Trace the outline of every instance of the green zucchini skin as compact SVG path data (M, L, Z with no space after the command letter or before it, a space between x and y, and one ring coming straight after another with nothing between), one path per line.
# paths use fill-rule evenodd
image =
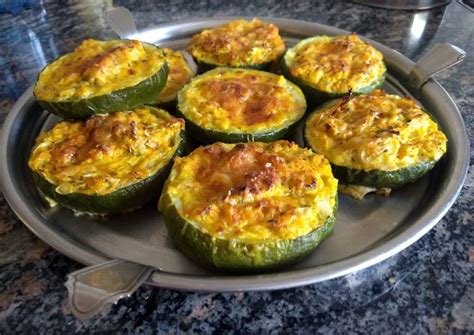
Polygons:
M175 116L186 119L186 130L191 137L202 144L211 144L217 142L231 143L250 142L256 142L256 141L269 143L286 137L293 133L299 121L299 120L292 124L284 128L272 131L254 134L236 133L227 133L213 130L205 129L197 125L185 117L183 113L177 107L176 109Z
M247 243L215 238L210 235L199 230L179 215L175 206L170 197L166 192L166 184L161 199L161 210L169 235L176 246L187 256L202 266L212 270L235 273L255 273L268 271L295 263L316 249L318 245L330 235L333 229L337 208L337 197L333 213L324 224L305 235L291 240L281 240L264 243Z
M105 114L123 110L130 110L146 104L151 103L155 100L165 86L167 80L169 67L166 61L161 68L156 73L142 81L136 85L115 91L102 95L84 99L55 102L36 99L42 108L64 119L74 120L77 119L85 119L96 114Z
M205 72L209 71L218 67L223 67L238 68L258 70L266 71L270 71L273 67L273 66L277 61L278 60L273 60L266 62L258 64L248 64L241 66L235 67L237 66L222 65L214 64L205 62L196 58L197 57L193 57L193 59L197 66L197 70L198 74L201 74Z
M292 75L286 62L284 56L280 63L280 68L283 76L301 88L306 98L309 110L319 106L324 103L333 99L340 98L349 94L356 95L366 94L371 92L374 90L382 87L384 83L386 74L384 72L383 76L373 83L358 90L353 90L350 92L339 93L322 91L312 86L308 83Z
M186 144L184 130L181 134L181 142L170 161L155 174L134 184L124 187L105 195L92 195L79 193L61 194L55 191L57 186L52 184L36 172L31 170L33 179L36 185L44 195L57 202L61 206L81 212L89 214L109 214L129 211L135 209L152 200L157 198L161 192L162 187L171 169L173 162L173 158L184 154Z
M367 171L343 166L336 165L330 162L333 174L337 179L346 184L379 188L398 188L403 186L406 184L415 182L435 166L437 162L433 160L391 171L377 170L371 170ZM303 141L305 146L317 153L319 152L310 145L307 136L307 125L305 123ZM337 103L339 100L334 100L327 102L314 111L312 113L317 113L330 106ZM305 120L308 121L311 115Z
M332 170L335 177L347 184L365 186L377 188L398 188L404 186L405 184L412 183L416 181L433 168L437 161L430 161L392 171L374 170L367 171L340 166L331 164Z
M293 133L299 122L304 116L305 111L302 111L300 117L295 120L290 124L278 129L256 133L236 133L226 132L210 129L206 129L198 125L187 118L184 112L182 111L180 106L185 104L182 97L182 93L189 83L178 93L176 108L173 114L186 120L186 129L190 136L199 142L205 144L211 144L217 142L231 143L250 142L258 141L267 143L282 139L287 137ZM306 99L300 90L297 94L302 99Z

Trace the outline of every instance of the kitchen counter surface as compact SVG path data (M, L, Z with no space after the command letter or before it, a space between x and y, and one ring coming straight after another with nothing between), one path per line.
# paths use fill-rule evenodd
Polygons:
M93 319L83 322L73 317L67 307L67 293L63 284L68 273L78 269L82 266L52 249L30 232L11 211L4 198L0 195L0 333L89 333L93 332L172 333L276 333L312 334L317 333L366 333L465 334L474 332L474 276L473 177L471 168L462 192L449 212L431 231L414 244L395 256L373 267L339 278L308 286L271 292L203 293L182 292L143 286L134 294ZM54 1L44 1L15 15L7 13L0 14L0 62L2 69L0 77L0 123L4 119L16 99L32 83L43 66L58 56L71 50L86 38L111 38L115 36L104 22L103 11L112 6L125 6L131 10L139 28L177 20L214 16L254 16L291 18L317 22L356 32L397 50L415 61L436 43L450 42L466 50L469 55L463 63L440 74L437 78L453 98L462 112L472 144L474 101L474 14L455 1L445 7L420 12L377 9L341 1L227 1L224 6L216 1L175 1L155 3L150 1L103 1L70 1L64 4Z

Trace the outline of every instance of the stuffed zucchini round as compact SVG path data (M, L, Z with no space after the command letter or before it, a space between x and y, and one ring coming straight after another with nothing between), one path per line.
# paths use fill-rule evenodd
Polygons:
M326 103L310 115L305 124L304 137L308 146L318 153L325 155L332 164L334 174L345 186L339 190L357 198L363 197L364 193L358 196L357 191L366 192L384 188L396 188L415 181L431 169L446 151L447 139L434 120L411 99L387 94L381 90L376 90L370 94L336 100ZM354 186L361 186L360 191Z
M382 86L385 78L386 69L383 59L383 54L354 34L341 36L317 36L302 40L293 47L287 51L281 62L282 73L289 79L301 87L307 98L309 105L314 106L320 105L326 101L349 94L364 94Z
M177 109L179 115L185 118L187 129L193 137L202 142L209 143L220 141L232 143L254 141L260 141L267 142L282 138L290 133L296 124L303 116L306 110L306 103L304 95L298 87L281 76L261 71L245 69L217 68L195 78L179 92Z
M168 64L169 70L168 78L165 86L159 95L155 102L160 107L170 110L174 110L176 106L176 100L179 90L195 76L193 69L189 65L182 53L180 51L176 51L166 48L161 48Z
M278 27L270 23L264 22L258 19L253 19L251 22L240 19L232 21L227 24L214 28L205 30L198 34L192 37L187 49L194 59L198 66L199 72L204 72L219 66L256 69L262 70L267 68L273 63L277 63L285 51L285 44L279 34Z
M102 114L125 110L129 110L154 101L160 93L166 83L168 74L168 65L162 50L153 45L134 40L123 40L101 41L88 39L72 52L61 57L46 66L38 76L33 92L39 104L45 109L66 119L83 119L95 114Z
M58 123L50 130L39 135L30 156L28 164L32 172L34 181L46 197L63 206L81 213L102 214L126 211L136 208L158 196L171 167L173 157L181 153L184 143L184 120L171 117L166 111L149 107L142 107L132 111L93 116L86 121L63 121Z
M332 232L337 206L337 181L332 174L330 164L323 156L286 141L279 141L271 143L247 143L231 144L217 143L196 149L189 156L176 159L169 177L166 182L159 203L159 208L164 217L169 234L176 245L187 256L208 268L238 272L253 272L271 269L295 262L312 251Z

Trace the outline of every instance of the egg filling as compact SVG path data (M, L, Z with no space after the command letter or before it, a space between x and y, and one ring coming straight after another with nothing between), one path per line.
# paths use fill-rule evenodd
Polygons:
M356 92L382 80L386 71L382 53L377 50L354 34L339 36L318 36L301 41L285 54L285 62L292 76L321 91L331 93L346 93L351 91Z
M184 120L173 118L163 110L148 108L143 107L127 112L117 112L110 114L93 116L86 121L63 121L58 123L50 130L39 135L30 157L28 164L31 169L56 187L56 192L62 194L79 193L91 195L104 195L125 187L139 182L154 175L170 161L181 142L181 133L184 129Z
M276 60L285 53L285 44L279 34L278 27L272 24L255 19L248 21L240 19L232 21L227 24L214 28L204 30L200 33L192 37L187 50L194 58L200 61L218 66L243 67L251 65L255 65L262 64Z
M304 235L321 226L333 215L336 202L337 180L333 177L330 165L325 157L286 141L278 141L266 144L260 142L232 144L216 143L209 146L199 148L186 157L176 159L163 193L169 195L180 216L191 223L201 231L217 238L253 243L294 239Z
M332 164L355 169L369 171L374 170L393 171L431 161L438 161L446 151L447 139L436 123L413 99L390 95L381 90L377 90L370 94L337 100L322 106L320 111L312 114L308 119L305 130L305 137L311 148L327 157Z
M178 108L185 118L204 129L219 131L229 133L247 133L252 134L263 133L284 128L296 122L303 116L306 109L306 101L300 89L282 76L260 71L243 69L217 68L195 78L183 88L178 97Z
M167 81L165 86L158 97L156 101L158 104L172 101L176 99L178 92L186 83L190 81L195 74L189 65L181 52L172 50L167 48L162 49L163 52L169 67L169 71Z

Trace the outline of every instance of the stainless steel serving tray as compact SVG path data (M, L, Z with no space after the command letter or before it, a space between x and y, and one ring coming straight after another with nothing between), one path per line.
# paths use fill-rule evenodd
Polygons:
M35 102L31 89L27 90L13 107L4 124L0 144L0 156L1 180L5 197L16 214L39 237L64 254L84 264L95 264L113 258L121 258L149 265L157 265L165 258L169 261L173 259L177 264L175 273L156 270L147 283L154 285L178 289L208 291L264 290L298 286L329 279L368 267L393 255L410 245L426 233L443 217L455 200L462 186L468 168L469 142L462 118L454 102L442 87L431 78L420 90L418 100L437 120L449 139L447 154L431 172L416 183L394 191L389 198L371 195L362 201L357 201L340 194L340 206L333 234L316 251L299 263L274 273L258 275L232 276L204 271L181 258L167 237L166 229L154 204L132 213L102 218L84 216L76 217L71 211L60 208L50 209L43 203L36 190L27 167L27 160L35 138L41 130L46 129L56 122L57 118L42 110ZM227 22L232 18L214 18L166 24L140 31L141 40L183 51L191 35L204 29ZM399 53L371 40L374 46L384 54L389 72L384 88L391 93L406 95L411 94L401 83L406 81L414 63ZM266 18L278 26L289 47L299 40L317 34L337 35L349 32L319 24L292 20Z

